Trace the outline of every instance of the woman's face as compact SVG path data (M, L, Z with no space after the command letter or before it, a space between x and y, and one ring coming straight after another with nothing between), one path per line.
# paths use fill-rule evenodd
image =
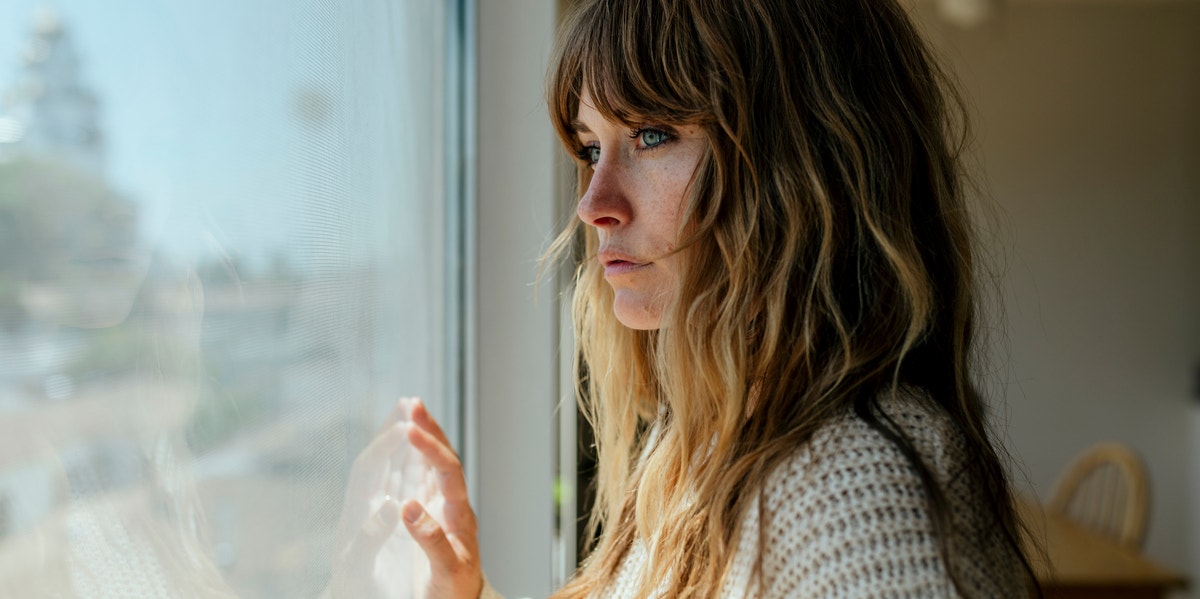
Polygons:
M683 253L674 253L681 213L686 201L688 189L707 142L699 127L646 124L633 127L606 119L597 111L586 89L581 98L574 126L577 136L580 156L592 171L590 183L577 208L577 214L584 223L595 228L599 238L598 259L615 294L613 309L619 321L631 329L659 329L664 308L674 299Z

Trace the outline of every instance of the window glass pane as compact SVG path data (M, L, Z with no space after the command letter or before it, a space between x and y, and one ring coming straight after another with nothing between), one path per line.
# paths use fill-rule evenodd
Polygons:
M421 395L444 418L456 400L454 379L456 281L447 188L447 125L456 118L446 82L447 4L439 0L380 2L325 0L61 0L51 12L39 0L0 0L0 442L0 596L125 597L312 597L326 586L349 466L399 395Z

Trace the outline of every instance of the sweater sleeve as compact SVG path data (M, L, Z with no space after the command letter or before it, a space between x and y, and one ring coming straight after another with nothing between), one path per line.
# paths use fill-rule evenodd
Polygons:
M789 598L845 599L959 597L942 561L918 473L889 441L862 421L850 418L818 435L807 447L782 464L767 482L762 503L762 578L764 599Z

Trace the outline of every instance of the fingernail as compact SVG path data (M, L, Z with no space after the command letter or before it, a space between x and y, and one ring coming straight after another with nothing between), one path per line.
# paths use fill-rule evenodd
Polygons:
M423 512L423 510L419 504L413 502L406 505L403 511L403 516L405 521L410 524L416 523L420 518Z

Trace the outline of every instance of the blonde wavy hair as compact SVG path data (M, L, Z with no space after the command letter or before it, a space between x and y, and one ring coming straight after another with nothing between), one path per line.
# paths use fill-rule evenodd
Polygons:
M1005 542L1022 555L1008 482L985 423L985 405L972 385L976 263L959 156L965 137L962 104L900 6L892 0L603 0L581 2L563 24L549 73L548 106L561 141L570 150L580 149L573 123L585 88L604 118L631 125L699 125L708 141L684 207L679 246L686 257L677 294L656 332L622 327L612 311L613 294L596 259L597 232L576 222L556 242L560 250L582 233L586 256L577 272L574 305L582 409L595 429L598 454L597 497L589 528L600 536L578 573L555 597L584 597L606 588L635 538L648 539L649 578L642 580L641 597L660 587L671 597L715 597L734 554L740 519L773 469L832 419L851 410L898 446L921 476L944 559L955 552L945 496L905 435L876 405L879 397L901 386L918 390L952 419L966 443L970 467ZM580 162L578 194L587 190L591 171ZM949 558L944 560L961 593L966 591Z

